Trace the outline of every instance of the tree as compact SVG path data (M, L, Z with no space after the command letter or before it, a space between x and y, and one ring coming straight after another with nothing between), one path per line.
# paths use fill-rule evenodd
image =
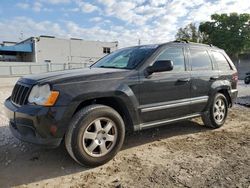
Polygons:
M213 14L211 17L211 21L204 22L200 24L199 29L199 30L202 34L206 36L206 38L204 42L207 43L212 44L219 47L223 49L230 55L233 60L237 60L237 62L239 58L239 54L250 49L250 14L244 13L246 14L242 14L232 13L230 14Z
M194 23L191 23L189 24L183 28L179 28L177 33L176 35L176 39L179 40L187 40L191 42L201 42L203 41L203 37Z

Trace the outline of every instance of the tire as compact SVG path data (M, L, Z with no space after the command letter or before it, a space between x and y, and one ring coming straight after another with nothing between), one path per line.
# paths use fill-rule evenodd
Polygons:
M65 146L70 156L78 163L83 166L93 167L101 165L107 162L113 158L121 148L123 144L125 136L125 126L123 120L117 111L116 111L110 107L103 105L91 105L82 109L76 113L73 117L65 136Z
M250 77L246 76L248 77L245 77L244 82L245 84L249 84L250 82Z
M228 111L228 103L226 98L223 94L219 93L217 93L214 98L211 104L208 108L207 112L206 112L202 115L202 119L205 126L210 128L214 128L215 129L220 127L225 123Z

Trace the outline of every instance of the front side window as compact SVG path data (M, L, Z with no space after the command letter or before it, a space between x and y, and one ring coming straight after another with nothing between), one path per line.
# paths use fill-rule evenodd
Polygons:
M118 50L106 56L98 61L93 65L91 67L109 68L128 69L132 69L136 67L142 62L154 53L158 46L156 45L148 45L146 46L132 47Z
M223 70L223 71L227 70L231 70L231 68L228 62L225 57L222 53L216 51L212 51L212 54L214 58L217 63L219 70Z
M173 63L173 71L185 71L185 63L183 50L182 48L170 47L163 51L157 59L156 61L165 60L171 60Z
M192 49L191 47L190 51L191 63L191 67L192 71L200 70L204 71L208 70L212 70L212 63L210 58L209 55L206 50L200 49Z

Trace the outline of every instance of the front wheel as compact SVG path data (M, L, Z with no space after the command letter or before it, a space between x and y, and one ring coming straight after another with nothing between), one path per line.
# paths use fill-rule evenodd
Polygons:
M98 166L103 164L107 162L112 159L121 148L124 140L125 134L125 128L123 120L119 114L119 113L110 107L102 105L92 105L84 108L75 114L71 122L69 129L66 134L65 142L66 148L71 157L77 162L82 165L87 166Z
M227 116L228 110L228 103L226 97L222 94L221 93L217 93L214 98L212 103L209 107L208 111L206 112L202 115L202 119L204 123L204 125L210 128L218 128L222 126L225 122Z

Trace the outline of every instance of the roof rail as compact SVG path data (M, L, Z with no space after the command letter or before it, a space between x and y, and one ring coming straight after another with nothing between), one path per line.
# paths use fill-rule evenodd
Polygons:
M188 43L190 42L186 39L178 39L172 42L186 43Z
M210 47L219 48L219 47L212 44L209 44Z

